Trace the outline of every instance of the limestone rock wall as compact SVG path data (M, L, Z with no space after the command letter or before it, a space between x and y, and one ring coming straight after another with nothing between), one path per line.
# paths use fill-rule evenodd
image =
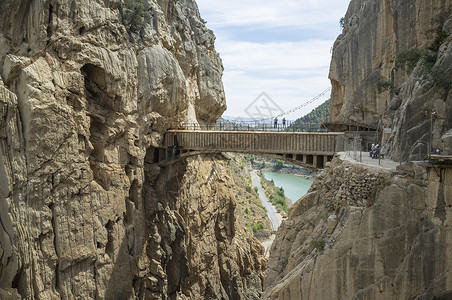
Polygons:
M379 172L349 163L342 163L336 159L331 167L318 176L309 193L291 208L288 219L281 225L270 253L268 272L265 279L265 299L449 299L452 295L452 279L450 272L452 265L451 245L452 241L452 173L450 169L435 169L414 164L403 165L394 172ZM358 196L365 196L368 202L362 202Z
M210 122L217 119L226 108L221 79L223 66L213 46L215 37L205 26L194 1L144 0L144 26L138 30L125 26L125 2L120 0L20 1L0 1L0 297L32 299L199 299L233 299L237 295L248 295L250 299L258 297L261 285L262 270L265 266L261 249L254 240L240 240L234 233L234 203L229 195L231 186L226 175L218 176L213 165L221 167L222 163L207 158L190 161L186 165L163 170L153 165L154 148L160 145L165 129L183 126L185 122Z
M395 1L352 0L344 17L344 28L334 45L329 77L332 83L332 88L330 111L330 122L338 124L357 124L380 130L387 128L393 129L392 134L383 137L383 143L387 153L397 160L418 159L426 154L430 128L430 115L433 110L437 112L433 124L433 148L444 148L444 134L452 128L452 98L451 89L442 88L428 77L421 81L418 75L419 66L412 74L400 69L395 69L395 60L403 51L415 48L425 50L435 41L438 32L442 31L447 34L436 53L435 67L443 72L443 79L452 82L452 44L452 2L448 0L440 1L407 0ZM378 91L379 78L386 82L392 82L393 91Z

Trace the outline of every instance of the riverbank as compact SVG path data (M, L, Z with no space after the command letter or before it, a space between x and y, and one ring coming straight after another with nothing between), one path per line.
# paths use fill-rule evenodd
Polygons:
M282 188L284 192L285 197L290 200L291 204L295 203L297 201L307 193L314 180L300 176L296 176L291 174L286 174L278 172L264 171L260 173L262 173L267 181L277 189ZM292 205L288 205L289 208Z
M273 172L283 174L291 175L308 179L313 180L315 179L316 173L313 171L309 169L301 168L293 168L289 167L277 168L270 166L268 167L258 169L259 171L266 172Z
M257 188L258 195L267 211L267 214L272 223L273 231L276 232L281 224L283 219L283 216L276 209L267 197L263 188L261 184L260 178L257 174L257 171L253 170L250 174L251 176L253 188ZM265 249L265 256L269 257L268 256L269 250L272 244L276 234L273 233L270 238L261 242Z

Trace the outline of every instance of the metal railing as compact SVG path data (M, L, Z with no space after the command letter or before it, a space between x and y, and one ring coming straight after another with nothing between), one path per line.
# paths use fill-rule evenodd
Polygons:
M202 130L213 131L258 131L281 132L325 132L328 130L322 127L317 123L298 123L287 121L286 124L270 122L249 121L237 122L225 122L224 121L213 124L184 123L179 130L185 130L198 131Z

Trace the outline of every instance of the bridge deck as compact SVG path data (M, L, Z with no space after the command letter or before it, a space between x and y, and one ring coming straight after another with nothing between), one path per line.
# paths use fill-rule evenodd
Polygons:
M329 132L271 132L241 131L169 130L165 136L162 149L156 151L154 157L154 162L163 165L170 164L176 160L193 155L205 153L236 152L262 155L285 160L312 169L323 168L325 163L331 160L334 154L342 150L341 147L344 144L340 142L345 133Z
M171 130L167 132L164 143L165 148L177 146L177 148L195 150L199 151L214 150L221 152L267 153L272 154L300 154L323 155L333 155L337 150L337 138L344 133L307 132L259 132L237 131L201 131L179 130Z

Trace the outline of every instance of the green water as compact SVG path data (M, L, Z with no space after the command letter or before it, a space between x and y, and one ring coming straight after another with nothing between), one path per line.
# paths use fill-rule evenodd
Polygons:
M293 203L306 194L313 182L313 180L308 179L301 177L293 175L276 173L274 172L262 172L267 180L273 180L276 186L284 188L285 196L290 199Z

